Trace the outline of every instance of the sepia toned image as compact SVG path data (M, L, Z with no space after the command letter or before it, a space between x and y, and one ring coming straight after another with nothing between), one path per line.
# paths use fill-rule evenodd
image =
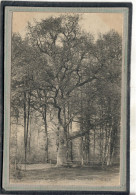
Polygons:
M121 8L114 8L111 12L106 9L91 9L83 11L74 8L53 10L44 11L37 8L38 12L31 9L23 8L27 11L17 10L13 10L10 16L10 54L7 58L10 65L10 71L8 72L9 86L8 94L10 95L8 107L10 111L8 116L9 129L7 135L5 150L5 175L11 189L63 190L103 190L126 190L126 136L127 132L126 127L126 74L126 47L127 40L125 15L128 10Z

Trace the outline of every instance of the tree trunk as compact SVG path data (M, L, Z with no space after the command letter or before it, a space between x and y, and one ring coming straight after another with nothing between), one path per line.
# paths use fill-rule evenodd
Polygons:
M68 155L71 162L73 161L73 145L72 140L69 140L68 143ZM67 137L69 137L70 132L71 134L72 128L72 121L70 121L69 125L68 123L67 132ZM70 105L68 101L68 121L69 121L71 117L71 112L70 114L71 109L70 111Z
M81 164L83 167L84 163L84 141L82 136L81 138Z
M112 131L110 127L109 134L108 145L107 158L107 162L106 163L108 167L111 163L111 131Z
M45 128L46 140L46 144L45 148L46 154L46 162L48 163L49 162L48 153L48 136L47 127L47 123L45 121Z
M86 164L89 164L90 160L90 140L89 129L85 136L86 148Z
M29 135L28 146L29 156L31 152L31 117L30 115L30 119L29 122L30 120L29 128L30 132L29 130Z
M109 150L107 162L107 166L112 165L113 161L114 150L117 137L117 124L115 124L113 125L112 123L112 127L110 131L109 146Z
M44 113L44 123L45 131L46 141L45 145L46 159L47 164L49 160L48 157L48 136L47 123L47 115L46 117L47 113L46 108L45 106Z
M69 126L65 124L67 124L67 115L70 113L67 113L66 108L66 106L64 105L63 109L63 113L64 117L63 115L64 119L64 131L66 139L66 157L68 162L69 158L69 139L68 141L69 135ZM69 115L68 117L68 123L69 121Z
M82 98L83 100L82 87L81 90L81 99L80 106L81 112L80 125L80 132L83 132L84 128L83 127L83 103ZM81 137L81 164L83 167L84 163L84 137Z
M93 160L94 158L93 163L93 164L96 163L95 151L96 145L96 125L94 126L93 135ZM96 120L96 115L95 117L95 122Z
M27 155L26 152L27 154L26 149L27 151L26 144L26 94L24 91L24 153L25 167L25 171L26 169L26 161Z
M30 94L28 94L28 104L27 117L27 122L26 135L26 149L28 145L28 140L29 126L30 112Z
M100 127L99 132L100 130L99 135L100 133L99 145L100 159L101 166L103 166L103 157L102 144L102 128L100 124Z
M66 136L64 130L64 129L60 124L59 129L59 142L57 154L57 166L63 166L67 164L67 152L66 154L67 150L67 146L66 148L67 144Z
M70 141L70 158L72 162L73 160L73 144L71 139Z
M63 166L67 164L67 141L66 137L67 139L66 133L65 124L63 124L64 122L62 121L61 114L61 109L58 105L58 121L59 137L58 145L57 156L57 166Z
M47 95L45 89L44 92L44 104L45 102L44 109L43 117L45 129L46 143L45 142L46 146L45 144L46 159L46 163L50 162L49 161L49 156L48 152L49 144L48 135L47 120L47 101L46 97Z
M18 154L18 135L17 131L18 123L18 115L16 118L17 122L16 123L16 130L15 134L16 132L15 137L16 148L15 157L15 169L16 179L17 177L17 168L18 158L17 160Z
M93 138L93 155L94 161L93 164L95 161L95 128L97 127L94 127Z
M25 158L25 169L26 171L27 156L27 152L28 142L28 138L29 124L30 110L30 100L31 96L29 92L28 97L28 103L27 100L26 92L24 92L24 144Z

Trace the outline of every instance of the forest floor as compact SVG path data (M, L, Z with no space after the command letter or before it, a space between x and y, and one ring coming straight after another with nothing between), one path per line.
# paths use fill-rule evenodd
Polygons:
M71 168L65 167L56 167L55 165L45 164L33 164L31 165L26 165L26 169L25 171L25 166L23 165L20 166L20 170L18 170L16 176L15 173L11 169L10 174L10 183L25 183L34 184L55 185L96 185L94 186L103 185L110 186L119 185L119 168L117 167L111 167L104 169L100 167L69 167Z

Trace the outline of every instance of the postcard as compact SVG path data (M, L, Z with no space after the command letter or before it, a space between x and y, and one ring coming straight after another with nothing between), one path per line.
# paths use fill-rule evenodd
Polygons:
M128 185L128 165L127 158L129 127L128 111L129 107L128 103L129 99L129 50L129 8L125 7L55 7L5 6L5 43L4 64L5 68L4 83L4 136L3 177L3 188L7 191L97 191L118 191L123 192L127 191Z

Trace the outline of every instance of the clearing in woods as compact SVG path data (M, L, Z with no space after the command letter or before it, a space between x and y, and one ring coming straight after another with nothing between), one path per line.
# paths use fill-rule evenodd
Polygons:
M24 165L21 165L19 169L18 168L18 172L17 176L12 176L13 175L15 174L11 173L11 175L12 177L10 181L12 183L30 183L50 185L78 185L92 185L92 186L96 185L96 186L101 184L102 185L110 186L115 185L119 185L119 168L115 166L111 168L102 169L101 167L56 167L55 165L45 164L32 164L30 165L26 165L26 171Z

